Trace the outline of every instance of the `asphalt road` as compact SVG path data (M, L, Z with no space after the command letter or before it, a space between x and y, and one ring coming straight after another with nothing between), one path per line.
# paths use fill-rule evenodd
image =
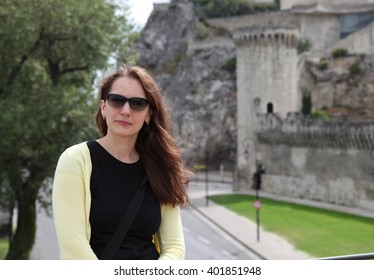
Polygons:
M186 260L240 260L259 259L252 254L250 250L237 241L213 223L191 207L181 210L186 246Z
M222 230L216 226L193 208L181 209L186 247L186 260L227 260L254 259L250 251ZM38 212L37 221L37 230L35 244L31 254L31 259L38 260L54 260L59 259L58 245L52 217L48 216L44 210Z

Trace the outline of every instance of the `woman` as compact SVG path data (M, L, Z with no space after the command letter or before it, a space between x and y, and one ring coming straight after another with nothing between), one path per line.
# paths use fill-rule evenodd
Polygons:
M53 207L56 230L62 259L100 259L106 246L118 225L126 209L146 173L149 180L145 185L144 197L137 214L113 259L184 259L184 240L179 206L187 206L189 202L187 187L189 180L186 176L187 171L182 163L181 155L171 134L171 123L159 88L152 76L144 69L138 66L124 66L105 78L100 86L100 107L96 116L96 123L103 137L95 141L90 141L70 147L61 155L55 173L53 189Z

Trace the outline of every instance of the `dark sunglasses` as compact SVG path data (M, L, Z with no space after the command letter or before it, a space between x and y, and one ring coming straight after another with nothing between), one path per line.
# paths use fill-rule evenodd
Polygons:
M106 95L106 101L107 99L109 105L114 108L117 109L123 108L123 107L126 103L128 100L130 108L135 111L144 111L149 103L149 100L145 99L146 98L137 97L127 98L121 95L117 94L110 93Z

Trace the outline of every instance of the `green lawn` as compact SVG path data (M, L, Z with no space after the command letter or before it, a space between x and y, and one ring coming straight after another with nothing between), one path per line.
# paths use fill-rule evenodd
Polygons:
M4 238L0 238L0 260L3 260L5 257L5 255L8 249L8 240Z
M260 211L260 222L262 227L266 230L280 235L284 237L297 248L316 257L323 257L356 254L374 252L374 219L319 209L262 198L262 207ZM254 221L256 220L256 212L252 205L254 196L234 194L236 195L226 195L210 196L211 200L233 211Z

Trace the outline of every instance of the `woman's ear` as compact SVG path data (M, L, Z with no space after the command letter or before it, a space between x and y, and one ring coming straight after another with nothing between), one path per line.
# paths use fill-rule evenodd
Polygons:
M104 100L101 100L100 103L100 108L103 119L105 120L106 116L105 115L105 110L106 104Z
M149 110L146 116L145 121L147 125L149 125L151 118L151 111Z

